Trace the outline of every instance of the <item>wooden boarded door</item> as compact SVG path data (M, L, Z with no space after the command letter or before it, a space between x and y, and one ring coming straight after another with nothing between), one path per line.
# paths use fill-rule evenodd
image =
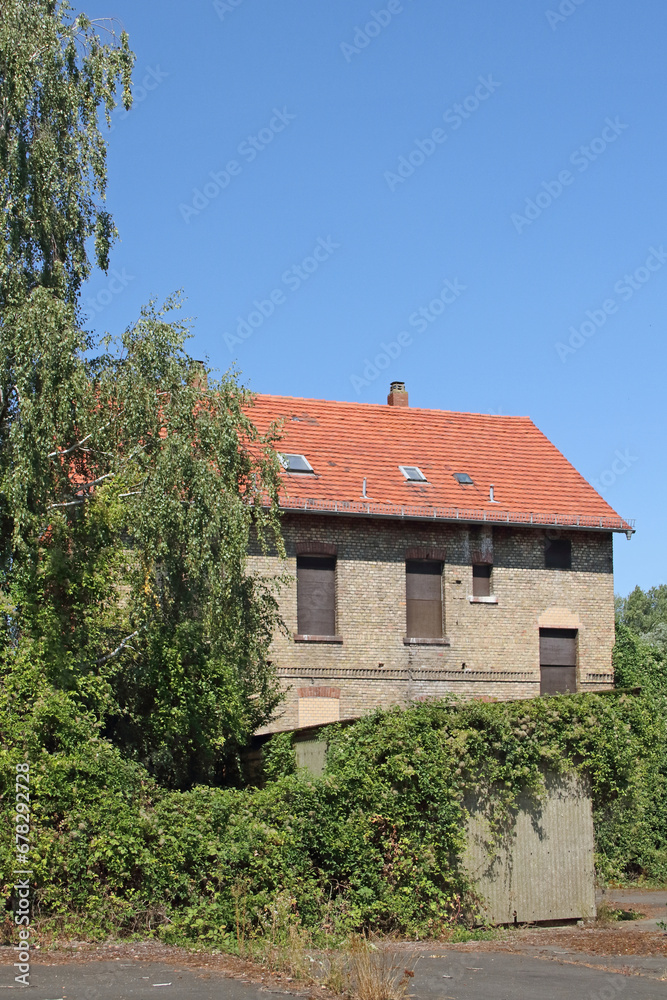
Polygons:
M540 632L540 695L576 692L577 688L577 630L571 629L552 629L542 628Z

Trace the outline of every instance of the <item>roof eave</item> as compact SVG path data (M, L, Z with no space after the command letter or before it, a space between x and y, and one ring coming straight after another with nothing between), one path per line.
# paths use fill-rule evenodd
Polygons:
M310 499L280 498L281 511L399 520L432 521L443 523L482 523L520 527L545 527L566 528L570 530L614 532L625 533L629 538L635 532L634 521L617 517L514 512L498 510L421 507L414 505L383 504L361 501L342 501Z

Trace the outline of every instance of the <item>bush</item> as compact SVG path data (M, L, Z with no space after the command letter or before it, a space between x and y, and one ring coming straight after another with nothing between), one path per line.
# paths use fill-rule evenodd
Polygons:
M460 862L465 824L464 795L468 790L499 790L489 807L498 830L522 787L540 794L543 770L586 770L590 775L595 811L598 868L602 876L620 878L637 872L654 879L667 877L664 716L649 696L577 695L501 704L425 704L403 711L379 712L348 727L331 727L326 774L318 779L301 770L275 778L260 789L196 788L187 792L164 791L139 766L125 760L63 694L43 689L30 708L9 718L7 696L0 714L3 831L11 830L15 764L28 756L31 763L34 914L63 934L156 933L169 941L200 940L230 948L266 927L280 898L300 925L318 933L345 933L366 928L420 935L442 931L475 907L474 891ZM285 740L275 748L276 771L293 767ZM13 847L5 834L0 851L3 872L13 870Z

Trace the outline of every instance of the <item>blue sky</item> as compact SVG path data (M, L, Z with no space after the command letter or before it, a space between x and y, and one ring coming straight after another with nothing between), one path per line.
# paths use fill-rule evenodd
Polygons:
M118 332L135 319L142 303L183 287L194 323L191 353L224 372L234 362L253 391L384 403L390 379L405 380L413 406L530 416L620 514L638 519L635 537L615 539L616 591L667 582L665 566L664 319L667 300L666 87L667 6L657 0L631 5L621 0L430 0L315 2L311 0L92 0L81 7L91 16L120 18L137 55L134 108L115 112L109 138L109 205L121 233L108 277L96 272L83 291L90 327Z

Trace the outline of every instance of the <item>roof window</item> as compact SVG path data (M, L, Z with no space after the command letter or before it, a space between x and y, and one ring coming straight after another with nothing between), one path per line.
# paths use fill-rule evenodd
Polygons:
M313 473L314 470L304 455L278 453L278 457L285 471L293 473Z
M473 484L473 480L468 473L454 473L453 476L458 483L463 484Z
M427 478L418 467L412 466L398 466L407 481L422 482L428 482Z

